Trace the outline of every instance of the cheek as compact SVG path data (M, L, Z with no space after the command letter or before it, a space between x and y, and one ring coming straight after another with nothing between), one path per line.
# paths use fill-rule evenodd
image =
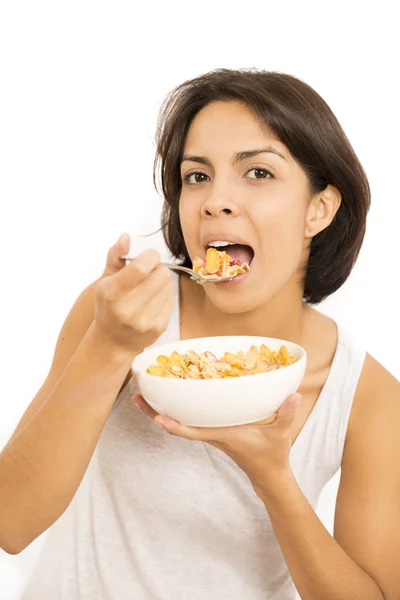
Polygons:
M306 213L306 204L300 198L298 202L271 202L269 205L259 206L255 215L253 215L253 222L257 223L257 228L262 230L261 238L267 239L274 239L277 243L294 237L303 239L304 235L304 228Z
M257 216L257 228L259 232L260 247L262 248L262 259L268 261L269 269L273 265L287 265L290 270L297 265L301 259L302 254L304 247L304 227L306 211L306 204L299 199L299 202L282 202L270 205L259 210Z
M179 217L184 238L187 249L190 255L194 254L195 250L199 243L198 239L199 231L199 218L197 212L191 203L186 202L181 199L179 206Z

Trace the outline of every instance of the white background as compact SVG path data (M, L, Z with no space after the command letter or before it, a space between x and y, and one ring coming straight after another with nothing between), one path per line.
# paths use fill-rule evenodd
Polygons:
M366 238L360 258L348 283L320 309L352 326L372 354L399 378L398 341L399 328L397 288L399 220L399 140L400 136L398 62L400 52L394 2L365 3L279 2L178 2L140 3L121 1L20 2L3 0L0 7L0 113L1 285L0 336L1 352L0 447L4 446L15 425L47 375L56 339L64 318L81 290L101 273L108 249L124 230L134 236L133 253L150 246L162 248L161 235L146 239L136 237L157 230L161 203L152 186L153 137L158 106L167 92L185 79L217 67L256 67L289 72L307 81L327 100L345 129L369 176L373 199ZM43 542L45 534L20 555L11 557L0 550L0 599L18 600ZM338 479L334 479L324 491L318 512L330 531Z

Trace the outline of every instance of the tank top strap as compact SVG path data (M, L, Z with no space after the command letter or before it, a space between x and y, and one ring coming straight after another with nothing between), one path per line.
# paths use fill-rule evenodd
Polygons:
M348 328L341 326L339 329L339 338L340 350L337 367L334 374L337 388L341 389L341 412L336 439L336 450L337 456L341 464L349 419L356 391L363 369L367 352L364 341L357 339L355 332Z

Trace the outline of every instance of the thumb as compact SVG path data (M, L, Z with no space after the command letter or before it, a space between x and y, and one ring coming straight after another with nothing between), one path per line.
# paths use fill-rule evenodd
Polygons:
M294 419L297 407L300 403L302 399L302 394L296 393L290 395L277 411L277 416L274 423L275 426L283 428L288 428L291 426Z
M103 275L111 275L117 272L125 266L125 260L120 258L129 254L130 248L130 236L126 233L122 233L115 245L110 248L107 255L107 260L105 269Z

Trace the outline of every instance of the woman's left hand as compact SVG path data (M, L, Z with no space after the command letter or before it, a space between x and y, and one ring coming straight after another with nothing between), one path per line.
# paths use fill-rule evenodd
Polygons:
M269 480L290 469L289 462L289 455L292 443L291 428L297 407L301 400L301 395L297 393L289 396L274 415L262 421L246 425L230 427L207 428L186 426L181 424L169 417L163 416L154 411L140 395L135 395L132 400L139 408L159 426L170 434L190 440L206 442L222 451L228 456L246 473L255 489L265 487Z

